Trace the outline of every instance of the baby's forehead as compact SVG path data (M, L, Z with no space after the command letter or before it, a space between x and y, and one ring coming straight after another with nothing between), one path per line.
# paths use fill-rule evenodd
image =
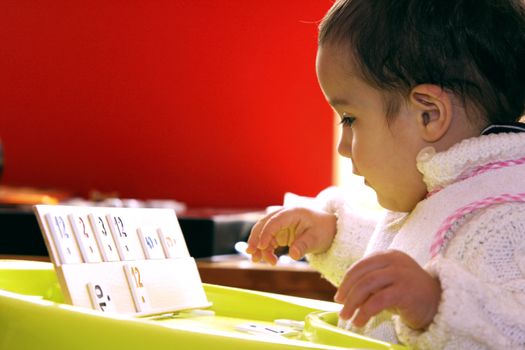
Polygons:
M361 68L360 60L350 45L345 43L328 43L330 42L318 46L317 55L318 60L323 59L332 65L336 65L339 70L347 76L351 76L362 77L363 75L360 66Z

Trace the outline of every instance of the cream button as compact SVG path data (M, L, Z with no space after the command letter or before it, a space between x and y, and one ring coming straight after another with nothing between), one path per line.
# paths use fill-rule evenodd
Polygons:
M430 160L436 153L436 151L434 147L429 146L422 149L421 150L418 154L416 158L417 162L426 162Z

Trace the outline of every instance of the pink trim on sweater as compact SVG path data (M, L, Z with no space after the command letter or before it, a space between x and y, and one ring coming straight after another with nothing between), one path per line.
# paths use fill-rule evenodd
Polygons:
M517 159L513 160L501 161L487 164L476 168L472 170L462 174L459 177L459 181L478 175L488 171L511 166L525 164L525 157Z
M500 161L492 163L487 164L467 171L463 173L457 178L456 182L462 181L474 176L479 175L488 171L502 168L511 166L525 164L525 157L514 160ZM443 189L443 186L440 186L431 191L427 193L426 198L430 197Z
M497 196L484 198L484 199L473 202L457 210L444 221L436 233L430 249L430 253L432 258L436 256L451 237L447 237L446 235L454 223L456 221L467 214L486 207L496 204L512 202L525 202L525 193L520 193L516 194L504 194Z

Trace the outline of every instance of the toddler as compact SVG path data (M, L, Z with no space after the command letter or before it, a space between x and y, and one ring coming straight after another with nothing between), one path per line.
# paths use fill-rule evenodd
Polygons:
M262 219L254 226L248 241L248 251L254 260L276 263L275 248L288 245L291 258L299 259L306 255L310 263L338 288L334 301L344 304L339 314L344 327L368 336L421 349L506 349L525 348L525 131L519 121L525 110L525 3L520 0L337 0L320 24L316 70L322 91L340 118L342 132L337 152L351 160L354 173L363 177L365 183L375 191L379 204L387 210L380 220L360 215L359 210L331 191L322 192L316 199L319 209L286 206Z

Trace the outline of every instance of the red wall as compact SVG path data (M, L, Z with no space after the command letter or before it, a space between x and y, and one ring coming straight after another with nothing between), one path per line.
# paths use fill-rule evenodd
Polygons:
M333 117L318 87L314 70L317 24L331 4L331 0L276 0L260 1L238 0L80 0L65 1L43 0L6 0L0 2L0 133L5 149L5 169L2 184L63 188L85 196L90 190L115 191L125 198L174 198L195 206L261 206L280 202L285 190L312 196L332 181L332 137Z

